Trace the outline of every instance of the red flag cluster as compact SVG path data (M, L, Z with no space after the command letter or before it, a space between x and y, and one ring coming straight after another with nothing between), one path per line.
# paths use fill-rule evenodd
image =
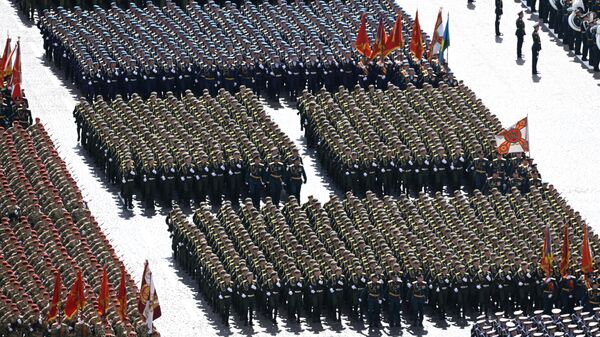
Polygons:
M356 38L355 47L360 54L372 60L376 58L377 56L386 57L395 50L403 46L402 22L402 18L401 14L398 15L394 26L388 36L385 31L384 20L380 18L375 41L372 48L366 31L366 17L363 13L361 17L361 24Z
M588 276L593 272L593 260L589 244L587 225L584 224L583 233L583 240L581 244L581 271L587 280ZM561 250L561 260L559 266L559 270L561 277L565 277L570 274L571 262L571 254L569 238L569 229L567 224L565 224L563 232L563 242ZM545 238L542 253L541 266L545 271L547 276L550 276L552 268L552 258L553 258L551 245L552 241L550 237L550 233L549 228L545 228Z
M68 294L62 309L67 319L73 319L86 306L87 302L85 294L85 283L81 271L79 270L76 278ZM61 293L62 285L61 275L58 271L55 275L55 284L47 318L48 323L58 319L61 309L62 299ZM98 315L103 319L110 308L110 304L109 285L107 269L105 267L102 274L100 291L98 299ZM125 270L121 266L121 281L118 294L118 300L121 305L119 309L119 315L122 320L127 320L126 309L127 300L126 295Z
M1 58L0 59L0 88L4 88L7 85L12 88L12 99L15 100L22 98L21 81L22 83L21 58L20 41L17 41L15 50L11 48L11 40L9 36L6 41L4 50ZM13 55L15 55L15 59L13 63Z

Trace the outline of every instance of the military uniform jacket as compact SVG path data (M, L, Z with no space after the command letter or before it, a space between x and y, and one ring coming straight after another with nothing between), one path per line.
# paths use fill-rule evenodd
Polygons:
M487 272L479 271L475 279L476 285L479 286L478 289L483 290L490 290L491 286L494 283L493 276L489 271Z
M180 181L184 182L189 181L190 183L196 174L196 171L193 165L187 165L183 164L179 171L179 177Z
M252 298L255 296L256 292L258 289L256 281L254 280L250 282L246 280L244 280L240 286L239 293L242 298Z
M288 289L288 295L301 295L304 289L304 282L302 278L297 278L299 279L292 278L288 283L287 285Z
M135 180L137 174L136 173L134 168L123 168L122 177L122 183L133 183Z
M308 288L310 293L312 294L323 293L326 287L325 281L323 277L324 276L322 276L318 278L312 277L309 279Z
M449 275L444 275L440 273L433 278L433 285L434 287L436 292L446 291L452 288L452 283L451 276Z
M284 164L278 161L274 161L268 164L267 171L271 178L276 180L281 181L284 173Z
M404 157L400 159L398 169L399 172L405 174L409 174L413 172L414 168L414 163L411 157L407 158Z
M468 274L464 273L465 274L457 274L454 279L453 282L455 291L466 291L469 289L470 283L470 278Z
M293 164L291 167L290 165L288 172L288 176L290 181L300 182L300 184L303 180L306 181L307 179L305 171L302 165L294 166Z
M177 172L174 166L165 166L162 170L160 179L163 181L172 181L175 179Z
M227 172L230 177L239 177L244 178L245 166L243 161L230 160L227 166L228 172Z
M247 179L248 183L257 183L262 184L266 171L264 165L260 163L258 164L254 163L250 164L250 165L248 169L248 177Z
M541 41L539 35L539 33L534 31L532 35L533 41L532 50L535 51L539 51L542 49L541 46Z
M525 30L525 26L524 21L520 18L519 17L516 21L516 31L515 35L519 37L526 35Z
M434 173L445 173L449 168L449 163L448 158L445 154L444 156L435 155L432 160L432 165Z
M379 283L375 283L371 281L367 284L367 293L369 298L379 300L381 297L382 287Z
M428 174L430 170L431 164L429 156L425 155L423 156L419 156L416 158L415 165L415 173L426 174Z
M351 287L352 290L361 291L365 289L367 285L367 280L365 276L366 275L361 275L353 274L350 279Z
M387 295L389 299L398 299L400 298L403 287L402 283L400 278L396 276L396 277L390 279L387 283Z
M508 168L508 163L506 159L502 158L503 159L494 158L491 163L491 165L493 172L496 172L502 177L506 176Z
M532 281L532 279L531 274L527 271L519 270L514 276L513 281L515 285L518 289L529 287Z
M591 288L587 290L587 299L590 305L596 307L600 305L600 290L599 288L593 289L595 288Z
M380 166L377 160L373 159L372 161L365 161L363 165L363 176L366 177L371 177L375 178L379 175L380 171Z
M410 298L415 301L425 301L425 300L427 296L427 288L428 290L427 283L424 281L413 281L411 289L411 294Z
M211 171L211 176L219 178L224 177L227 173L228 169L227 171L226 164L223 162L215 162L211 165L212 173Z
M225 282L220 282L219 289L219 295L224 299L230 299L233 294L234 290L233 289L233 284L231 283L226 284Z
M144 166L142 169L142 178L143 182L150 182L152 183L156 181L158 175L158 171L157 167L154 165L152 166Z
M205 181L211 177L214 172L213 170L213 166L212 166L208 163L199 163L196 171L194 176L196 180L201 180Z
M274 296L278 296L281 292L281 284L279 280L275 282L269 279L265 284L264 286L264 290L265 294L267 297Z
M472 163L471 170L477 173L487 175L490 169L490 164L488 159L486 158L475 158Z

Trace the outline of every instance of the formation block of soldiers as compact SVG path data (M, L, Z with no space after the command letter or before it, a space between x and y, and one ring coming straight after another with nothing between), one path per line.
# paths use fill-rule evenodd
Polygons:
M35 124L26 129L17 123L8 129L0 128L0 238L3 243L0 248L0 336L137 336L140 331L147 335L147 330L134 303L137 299L138 291L133 279L126 272L114 249L89 210L75 181L68 170L66 164L59 156L50 137L40 121L36 120ZM64 318L62 312L53 321L47 321L56 273L61 275L63 297L68 291L66 287L74 283L78 270L85 275L85 294L88 304L72 319ZM115 287L119 284L121 273L125 273L128 307L126 312L128 320L122 321L116 310L120 307L116 292L111 292L109 300L113 305L102 320L98 317L97 308L102 271L106 267L110 283Z
M183 206L210 201L219 206L224 198L235 204L249 196L258 208L262 198L268 196L277 206L282 195L293 195L299 200L302 185L306 183L307 179L298 150L288 136L284 134L266 113L262 104L251 90L242 86L236 95L221 89L217 97L212 97L206 92L201 96L195 96L188 90L183 99L178 99L170 92L162 99L153 94L145 101L135 93L127 103L119 97L110 103L101 99L91 103L84 100L75 108L74 114L81 145L92 155L111 183L121 185L121 194L126 207L133 207L133 193L139 194L146 208L153 208L156 200L169 206L175 201Z
M370 29L375 30L380 17L384 19L388 27L393 26L397 13L402 15L405 27L410 27L413 21L393 0L379 0L370 2L354 1L272 3L262 2L257 5L247 0L238 5L227 2L223 7L210 0L203 5L193 2L182 8L169 1L162 7L149 2L142 8L132 2L129 9L119 8L115 2L106 10L96 5L91 11L75 7L71 12L61 7L44 11L38 24L44 39L45 56L64 71L67 79L81 89L89 101L101 96L110 101L118 94L127 100L136 92L146 99L154 91L161 97L171 90L177 97L190 90L198 96L206 89L214 97L220 88L234 93L242 86L250 88L257 94L277 99L282 95L295 99L307 87L312 93L322 88L336 92L339 85L350 89L359 84L365 88L372 84L384 90L391 83L404 89L409 82L420 88L425 82L437 87L440 82L455 83L445 66L437 63L437 57L433 57L431 62L418 62L409 54L408 45L397 50L381 61L370 61L362 58L352 48L359 25L360 13L366 13ZM410 38L406 29L404 39ZM429 41L428 35L424 34L424 40Z
M551 185L533 186L524 196L515 186L507 195L494 190L488 195L477 191L471 198L458 192L451 198L421 194L416 200L400 194L398 201L389 195L381 198L370 191L363 200L348 192L344 201L334 195L324 204L311 197L301 206L293 196L279 209L269 197L261 209L256 208L251 199L246 199L237 212L227 200L215 215L206 204L195 211L192 225L178 207L167 218L176 256L192 275L198 275L199 283L215 309L220 311L226 325L230 320L230 302L243 322L249 325L257 313L265 313L274 324L281 308L285 308L290 322L299 321L301 317L317 322L327 316L337 321L345 314L353 321L366 322L371 329L379 329L383 318L393 327L400 327L402 314L415 326L422 326L426 305L438 317L492 317L503 310L508 315L531 315L539 310L548 314L557 309L570 314L580 307L594 308L599 301L600 291L595 281L586 286L583 274L574 268L562 277L556 269L549 277L540 268L537 248L542 246L544 224L548 224L555 238L560 236L563 218L572 221L571 237L574 244L581 243L583 221ZM590 244L596 250L600 243L597 235L591 235ZM596 261L593 275L587 275L594 280L600 261ZM226 281L228 292L217 286ZM573 266L577 265L579 257L574 257Z

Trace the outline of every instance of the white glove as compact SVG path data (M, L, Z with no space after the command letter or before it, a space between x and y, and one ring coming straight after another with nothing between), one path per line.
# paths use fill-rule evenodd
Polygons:
M438 286L436 289L437 294L438 293L440 292L440 288Z
M525 275L529 278L531 278L531 274L529 273L528 273Z
M362 174L364 175L362 176L367 177L367 173L366 172Z
M419 173L419 169L415 169L415 173Z
M519 286L523 286L523 283L519 281L518 284Z
M223 299L222 295L219 295L218 297L219 299Z
M350 173L349 172L345 172L345 175L349 175Z
M510 281L511 280L511 276L509 274L508 276L507 274L506 279Z
M465 277L463 277L462 280L464 282L468 282L467 278Z
M313 294L316 292L313 290L310 291L312 295Z
M443 164L447 164L447 163L446 159L443 159L442 162Z
M411 282L410 284L409 282L407 285L408 288L411 288L412 286Z
M435 166L433 169L434 172L437 172L438 170Z
M143 182L147 182L147 178L144 177L143 180Z
M552 293L551 295L550 293L548 296L549 299L553 297Z
M357 286L353 285L352 284L351 289L355 290L357 288L355 287Z
M343 286L343 282L341 280L337 282L337 284Z
M246 295L242 293L241 297L244 298L246 298Z
M181 181L185 181L185 178L183 177L180 178Z
M287 294L292 295L293 294L291 290L287 292L289 293Z
M254 284L253 286L252 284L251 289L256 290L256 286Z
M429 288L429 289L433 289L433 287L430 283Z
M489 275L485 277L487 278L486 279L491 282L491 279Z
M500 283L498 286L499 289L502 289L503 287L502 283L501 285Z
M212 171L211 176L215 177L217 175L215 174L217 173L213 172Z
M458 289L456 288L454 288L454 292L457 293L458 293Z
M330 288L330 292L333 293L334 293L334 289L332 288Z
M381 304L382 304L382 300L378 300L378 303Z
M266 292L266 295L269 296L272 294L270 292Z
M302 283L300 282L298 282L297 285L298 287L302 287Z
M126 183L126 179L124 178L122 178L122 183Z
M481 285L477 285L476 287L477 289L481 289Z

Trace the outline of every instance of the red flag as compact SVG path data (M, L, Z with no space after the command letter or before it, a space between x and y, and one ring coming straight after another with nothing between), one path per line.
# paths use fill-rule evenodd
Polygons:
M5 46L4 51L0 60L0 87L1 89L4 85L5 70L9 55L11 55L11 48L10 44L11 40L8 36Z
M56 272L55 275L55 283L53 293L52 300L50 304L50 308L48 314L47 321L49 322L55 320L58 315L60 303L61 291L62 284L61 283L61 277L60 272Z
M152 331L153 321L161 316L161 310L156 291L154 285L151 272L148 265L148 261L146 260L139 294L138 307L139 312L146 320L149 333Z
M10 82L13 86L12 93L12 98L14 102L17 98L22 98L21 85L21 79L22 81L21 72L21 60L20 41L17 41L16 54L14 65Z
M383 57L385 57L397 49L403 47L404 43L403 39L402 20L402 15L398 14L395 24L386 42L385 49L383 53Z
M568 230L568 226L565 222L564 229L564 235L562 248L561 253L560 272L563 277L567 275L569 271L570 263L570 252L569 243Z
M98 313L101 318L103 318L107 312L110 306L109 290L107 270L106 267L104 267L102 275L100 292L98 299Z
M118 300L120 305L119 308L119 315L122 321L126 321L127 319L127 305L126 286L125 269L123 265L121 267L121 276L119 288L118 293Z
M383 19L382 18L379 20L379 24L378 26L376 39L374 44L370 58L371 59L373 59L380 55L384 52L387 39L385 31Z
M82 271L78 270L77 276L75 281L72 287L70 292L67 297L64 309L67 319L72 319L79 309L80 310L85 306L86 302L84 291L84 283L81 272Z
M428 61L431 61L433 55L438 53L441 51L441 47L443 42L444 31L442 15L442 10L440 7L434 28L433 36L431 42L428 55Z
M416 15L412 31L411 37L410 50L414 56L417 60L421 60L423 56L424 50L421 28L420 27L418 15L418 9Z
M366 57L370 57L372 51L371 50L370 44L366 30L366 16L363 14L361 17L361 23L356 39L355 43L355 47L358 52Z
M588 234L588 229L586 224L584 224L584 235L583 239L581 257L582 257L581 266L582 273L587 276L589 274L593 272L593 261L589 245Z
M544 232L544 241L542 253L542 257L540 262L542 268L545 272L546 276L550 276L552 273L553 265L552 267L554 257L553 256L552 248L552 244L549 227L547 225Z

